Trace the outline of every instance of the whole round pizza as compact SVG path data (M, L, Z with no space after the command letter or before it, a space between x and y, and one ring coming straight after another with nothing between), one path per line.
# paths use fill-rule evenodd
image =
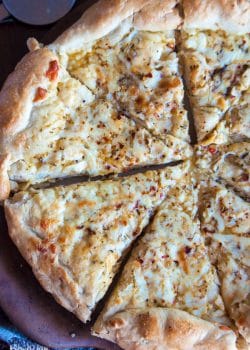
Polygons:
M100 0L87 10L77 22L50 45L44 46L33 38L28 40L29 53L22 59L5 83L0 94L0 197L3 202L10 236L31 267L40 284L65 308L73 313L84 323L90 320L98 302L105 297L116 274L120 274L92 329L94 335L111 341L128 350L220 350L249 349L250 343L250 60L250 0ZM196 142L190 142L191 120L195 124ZM61 184L64 178L71 178L71 184Z

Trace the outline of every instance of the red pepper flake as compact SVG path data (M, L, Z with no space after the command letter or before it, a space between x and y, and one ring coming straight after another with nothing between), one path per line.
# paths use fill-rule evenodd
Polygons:
M231 330L228 326L223 325L219 325L219 328L222 330L226 331Z
M35 98L34 96L33 102L36 102L42 100L46 97L47 93L47 90L43 88L39 87L38 87L36 91Z
M143 75L147 78L152 78L153 76L151 72L145 75Z
M42 253L46 253L47 252L47 248L42 246L39 246L38 249L38 251Z
M245 325L246 321L245 317L243 315L240 319L239 317L237 324L238 322L238 325L243 326Z
M156 190L157 190L155 186L151 186L150 188L150 192L156 192Z
M95 235L96 233L96 232L89 228L86 228L86 233L89 235Z
M143 264L144 261L142 260L144 259L138 258L137 257L137 261L141 264Z
M213 229L209 229L205 227L204 230L207 234L208 233L214 234L215 232L215 230Z
M139 207L139 200L137 200L134 206L134 209L138 209Z
M80 226L76 226L76 229L80 230L84 228L84 225L78 225Z
M186 246L185 249L185 253L188 254L191 252L192 248L188 246Z
M247 174L242 174L240 178L241 183L242 182L245 182L249 180L249 175Z
M46 72L46 77L51 81L55 80L56 79L58 75L59 67L57 60L54 60L49 63L49 67L47 71Z
M169 255L164 255L160 258L165 259L169 257Z
M155 263L155 259L153 259L151 260L152 264Z
M51 244L49 247L49 248L51 252L51 253L55 254L56 250L56 248L55 244Z
M216 147L214 145L210 145L208 148L208 150L211 154L215 154L217 151Z

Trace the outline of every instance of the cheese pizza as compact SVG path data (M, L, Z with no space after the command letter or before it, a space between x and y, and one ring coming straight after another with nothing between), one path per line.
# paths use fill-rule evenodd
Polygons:
M93 329L95 335L115 342L124 349L139 350L232 350L249 348L249 304L250 286L249 282L250 118L250 0L99 0L88 9L77 22L49 45L44 46L32 38L28 40L29 51L6 81L0 93L0 201L4 201L5 212L10 236L31 267L39 282L63 306L85 323L90 320L97 303L103 298L126 256L130 254L119 279ZM192 132L192 117L198 142ZM137 246L131 247L138 236Z

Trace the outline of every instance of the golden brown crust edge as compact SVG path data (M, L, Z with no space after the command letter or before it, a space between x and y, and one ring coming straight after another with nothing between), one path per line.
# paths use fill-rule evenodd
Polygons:
M8 170L10 161L10 154L6 154L4 155L0 155L0 201L2 201L8 197L10 192L10 183L8 174Z
M250 1L246 0L183 0L184 14L185 15L184 22L184 29L199 29L203 30L205 29L216 30L221 29L227 32L237 34L250 32Z
M26 127L29 123L31 112L34 102L34 98L38 87L48 89L48 87L52 82L46 76L50 62L58 59L55 53L46 48L42 48L29 53L23 58L6 80L0 93L0 171L0 201L9 197L10 185L7 172L9 165L15 161L15 155L11 153L9 142L11 138ZM57 83L56 80L52 83Z
M23 215L21 209L19 212L17 208L13 210L7 199L4 206L6 219L8 224L8 231L11 238L24 258L30 265L36 278L44 289L53 295L57 302L69 311L73 313L84 323L90 320L91 312L84 301L84 296L81 291L77 282L73 279L69 270L61 264L57 254L56 247L50 244L47 248L44 242L41 246L41 240L32 232L28 228L23 221Z
M56 60L57 56L53 52L46 48L41 48L43 49L36 50L25 55L22 60L18 63L14 71L8 77L4 84L0 94L0 135L5 138L17 133L28 125L30 114L36 90L37 87L42 87L46 88L50 82L46 76L46 71L48 70L50 61Z
M236 350L236 337L233 331L228 327L212 323L193 316L186 312L175 309L161 308L138 309L130 309L117 313L110 317L105 322L100 316L93 328L92 332L93 334L116 343L122 348L128 350L161 350L165 349L172 350L188 350L192 349L201 350Z
M62 34L50 47L58 51L73 51L84 46L84 44L90 43L104 36L119 26L122 21L130 17L131 17L131 24L137 28L143 30L149 30L153 31L160 30L169 30L176 29L182 21L176 6L179 0L157 0L153 2L150 0L100 0L89 8L76 23Z

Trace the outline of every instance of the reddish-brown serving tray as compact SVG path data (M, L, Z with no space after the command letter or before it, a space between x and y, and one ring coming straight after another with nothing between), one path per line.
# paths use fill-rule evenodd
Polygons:
M93 323L85 325L78 320L74 315L67 311L55 302L52 296L44 291L35 278L30 268L9 238L3 208L0 208L0 306L9 318L12 323L23 333L38 343L53 348L94 347L107 350L118 350L120 348L113 344L96 337L91 336L90 332L90 328ZM94 1L89 0L85 1L62 20L46 35L44 42L49 43L80 17L84 10L91 5ZM99 313L97 309L96 315Z

